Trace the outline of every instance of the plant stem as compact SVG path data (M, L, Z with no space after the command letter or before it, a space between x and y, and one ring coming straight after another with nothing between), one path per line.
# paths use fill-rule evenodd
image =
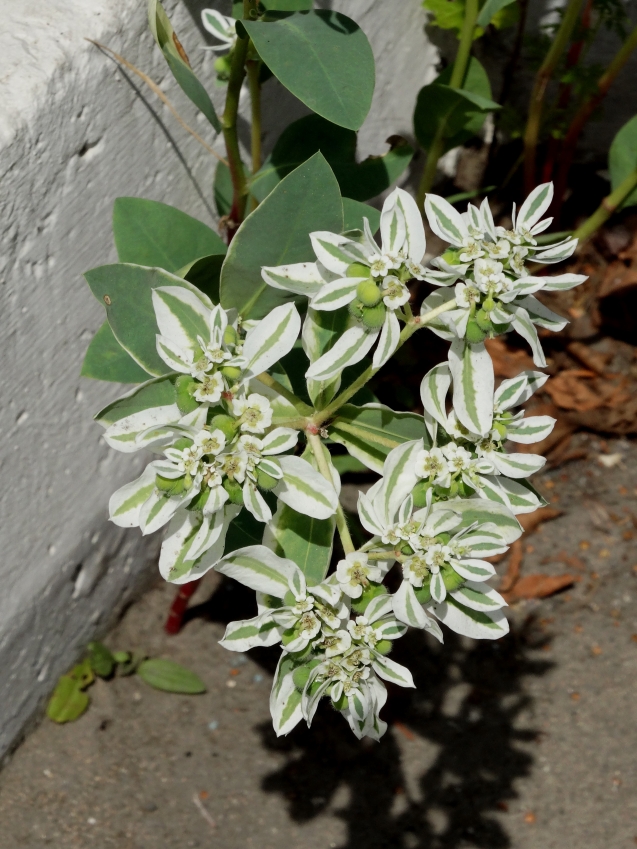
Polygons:
M637 185L637 168L621 182L619 186L606 197L595 212L573 233L573 237L579 239L581 244L592 236L595 231L619 208L628 196Z
M221 121L226 147L228 161L233 187L233 200L228 219L228 241L229 243L244 217L247 191L245 169L241 158L237 127L240 93L246 73L245 65L250 41L247 37L243 38L238 35L232 52L230 72L224 109ZM244 0L244 18L249 18L254 5L253 0Z
M251 162L252 174L256 173L260 170L262 157L261 146L262 125L261 122L261 87L259 79L261 66L261 62L253 59L249 59L246 64L249 89L251 101ZM257 198L251 197L251 208L254 209L258 206Z
M449 84L450 88L456 89L461 88L464 81L469 60L479 8L478 0L467 0L464 19L457 52ZM417 192L417 202L419 207L423 206L426 193L430 191L435 179L438 162L444 151L446 121L444 118L439 121L435 136L428 151L423 173Z
M567 46L573 30L578 20L579 13L584 0L568 0L559 28L536 76L530 100L527 123L524 138L525 164L524 171L525 189L527 194L531 192L535 184L537 146L539 138L545 94L549 83Z
M336 411L358 392L379 370L370 366L335 398L328 406L314 414L312 420L316 426L320 426L326 421L333 417ZM433 309L421 316L417 316L411 321L406 324L401 332L397 350L411 337L415 331L425 326L442 313L454 309L456 305L455 298Z
M313 412L313 408L308 405L292 392L267 373L264 372L256 376L258 381L272 389L285 399L299 412L301 416L308 416Z
M324 478L333 484L333 481L330 468L325 456L323 444L319 435L306 430L308 442L315 457L320 471ZM348 528L346 518L342 506L339 501L335 516L336 520L336 524L345 554L354 552L356 550Z
M574 157L578 141L584 127L593 113L599 106L616 78L625 65L632 52L637 46L637 25L626 40L609 65L606 71L599 79L595 89L579 108L572 120L563 141L560 157L560 164L556 179L554 215L558 218L567 184L569 170Z

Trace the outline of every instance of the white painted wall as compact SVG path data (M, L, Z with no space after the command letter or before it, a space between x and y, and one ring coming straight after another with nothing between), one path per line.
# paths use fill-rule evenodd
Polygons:
M206 121L199 120L172 81L166 64L146 32L145 0L0 0L3 35L0 57L0 335L2 342L1 402L0 575L0 755L9 749L53 685L93 635L105 630L118 610L154 575L158 539L142 541L138 530L122 531L106 522L110 492L135 475L134 461L107 448L91 415L121 392L118 386L79 379L85 348L104 316L81 276L85 269L116 259L109 228L112 203L119 195L136 195L169 202L211 224L214 220L211 205L212 161L174 121L157 99L84 38L101 40L152 75L201 133L211 138ZM437 54L424 37L422 12L413 0L342 0L334 5L359 21L371 39L377 59L378 79L373 108L360 136L362 154L385 152L383 141L391 133L409 133L411 107L420 85L432 78ZM305 111L272 80L265 89L265 111L275 117L266 124L266 146L272 144L280 128ZM193 0L177 8L173 19L194 64L210 67L211 56L196 49L203 41L192 18L203 4ZM165 4L172 16L176 2ZM230 3L217 3L226 12Z

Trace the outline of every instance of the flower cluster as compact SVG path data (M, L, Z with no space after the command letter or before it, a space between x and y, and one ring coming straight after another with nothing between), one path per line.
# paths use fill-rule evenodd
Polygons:
M474 345L513 328L531 345L535 364L543 368L546 364L534 325L556 331L564 328L565 320L544 306L533 294L539 291L566 290L578 285L586 278L581 275L569 274L541 277L531 275L526 265L530 260L543 265L561 262L571 256L577 244L577 239L568 238L547 247L539 246L535 238L550 226L552 219L541 219L553 199L553 187L550 182L537 187L526 200L518 212L513 208L513 230L495 226L487 199L478 208L469 203L466 214L459 213L443 198L431 194L426 197L425 209L431 229L452 247L434 261L423 277L426 281L444 289L431 295L422 304L423 313L446 302L455 301L454 308L440 316L431 329L445 339L461 338Z
M528 370L497 385L485 338L513 327L532 343L536 363L544 362L534 326L561 327L563 322L533 297L533 292L577 286L582 276L532 277L525 264L530 257L545 264L571 255L573 239L542 249L535 238L551 223L542 219L553 190L545 184L534 191L514 218L511 232L495 226L487 201L461 215L443 199L428 195L425 209L432 229L452 246L426 268L424 225L415 201L402 189L393 190L382 207L379 245L365 217L361 231L309 233L315 261L261 268L260 292L277 307L242 316L213 302L185 278L150 267L151 277L145 347L128 335L126 352L148 371L149 379L97 414L107 443L124 454L147 450L154 455L137 480L123 486L110 498L110 520L123 527L139 526L144 534L166 527L159 562L160 574L175 584L190 582L212 568L256 591L256 616L229 624L221 644L234 651L281 645L270 704L276 734L286 734L303 719L310 725L323 698L344 716L356 736L379 739L387 727L379 714L387 698L386 682L413 688L411 672L388 655L410 625L443 641L443 626L470 638L495 639L508 633L504 598L487 583L496 573L488 558L505 551L522 531L516 515L531 512L545 503L527 479L544 465L544 457L513 448L539 442L551 432L555 421L547 416L526 416L520 407L544 384L547 375ZM451 341L448 358L425 374L420 389L424 414L398 413L380 404L356 406L354 391L390 358L404 339L425 326ZM328 436L381 476L367 491L358 493L358 517L370 539L355 547L339 502L340 479L330 456ZM415 317L409 305L411 280L437 285ZM371 354L369 368L337 397L344 370ZM245 513L263 526L262 544L245 546ZM332 564L335 528L345 555ZM389 592L384 579L393 571L395 592ZM298 298L307 298L307 308L297 309Z

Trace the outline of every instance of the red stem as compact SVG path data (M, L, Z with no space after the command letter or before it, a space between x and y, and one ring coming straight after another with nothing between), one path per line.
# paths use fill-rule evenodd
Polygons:
M195 592L201 582L201 577L180 587L175 597L170 609L169 614L164 626L164 630L171 635L176 635L182 628L184 616L188 607L189 600Z

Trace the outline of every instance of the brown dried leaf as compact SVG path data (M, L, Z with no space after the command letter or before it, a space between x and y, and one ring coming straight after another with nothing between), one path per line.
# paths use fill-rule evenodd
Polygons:
M504 596L507 601L519 599L536 599L548 597L570 586L578 580L575 576L568 574L553 576L541 574L533 574L522 578L517 581L512 591Z
M532 513L524 514L517 516L517 518L525 532L530 533L536 529L540 523L556 518L562 514L562 510L548 506L538 508L538 509Z
M485 340L485 345L493 361L495 377L511 378L516 376L523 370L534 369L533 359L524 350L509 347L502 337Z

